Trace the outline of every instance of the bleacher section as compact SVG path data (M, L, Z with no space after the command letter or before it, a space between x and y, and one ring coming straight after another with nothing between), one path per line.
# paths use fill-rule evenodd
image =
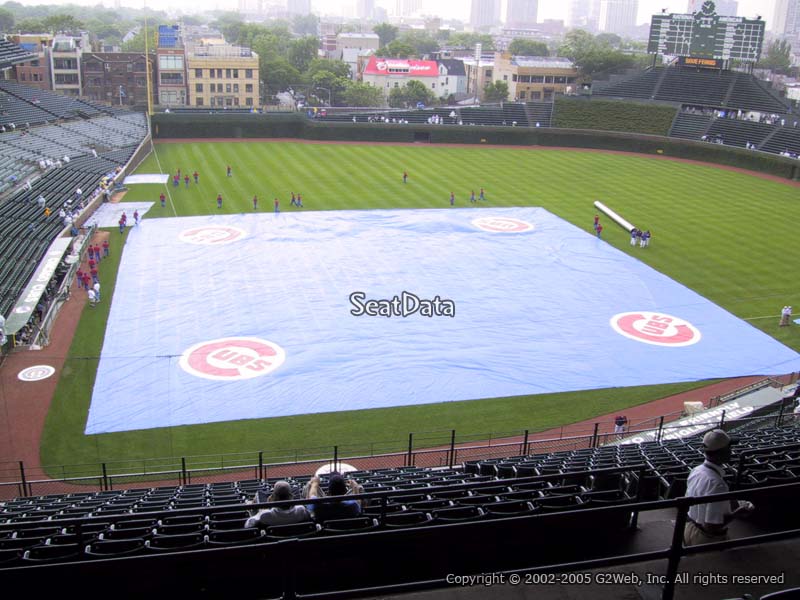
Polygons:
M749 74L737 72L728 102L728 106L739 109L779 114L786 113L790 108L791 104L787 101L778 97L775 93Z
M552 127L553 103L551 102L526 102L525 108L529 117L529 122L530 126L534 126L538 123L540 127Z
M0 577L21 566L116 557L153 555L179 551L257 545L259 552L271 553L271 544L294 538L325 540L333 536L358 534L387 535L373 539L376 549L397 539L392 532L415 530L421 533L436 525L470 524L494 520L501 529L501 519L562 514L561 525L580 532L581 515L589 508L616 507L621 510L605 513L603 520L592 519L593 541L607 534L612 541L628 528L634 502L684 496L689 469L702 462L702 438L698 437L637 444L626 443L590 448L467 462L455 468L406 467L353 472L347 475L362 485L368 500L361 518L244 529L248 509L244 504L260 489L269 488L277 479L155 487L114 491L84 492L20 498L0 503ZM800 482L800 428L772 427L744 432L724 473L733 490ZM302 490L310 477L286 477L297 500L302 500ZM788 515L795 508L786 503L782 512Z
M774 130L776 126L764 123L732 119L719 118L713 120L708 130L707 134L709 138L713 139L717 138L722 140L725 145L736 146L744 148L748 142L755 144L758 148L762 141L766 139Z
M755 79L752 75L740 72L697 69L672 66L653 68L629 78L606 85L599 85L593 91L593 95L607 97L649 99L676 102L721 108L729 108L781 114L788 111L790 105Z
M653 99L655 91L661 78L665 73L665 69L649 69L632 77L618 81L612 81L604 85L598 85L592 89L593 95L611 97L646 99Z
M681 111L677 114L670 131L669 136L678 138L699 140L705 134L713 119L713 116L696 113L692 113Z
M766 139L758 149L763 151L780 154L787 151L800 156L800 129L792 127L780 127L775 130L772 136Z
M110 113L107 109L89 102L35 88L28 87L9 80L1 80L0 85L0 90L5 97L0 105L0 124L7 125L13 122L18 128L27 123L31 125L44 123L58 119L86 118Z
M102 177L128 161L138 145L147 134L145 115L121 111L110 115L93 108L86 109L83 102L7 82L0 82L0 94L14 92L5 99L13 106L37 107L16 97L36 98L52 112L46 112L52 124L17 128L0 134L0 191L20 186L16 192L0 204L0 314L6 317L52 242L64 228L64 220L58 215L62 208L70 208L67 202L73 199L75 190L79 187L88 194L96 188ZM47 218L36 200L41 194L51 212ZM65 120L67 114L75 115L85 115L74 120ZM97 117L89 119L84 118L92 109ZM21 186L26 180L30 181L31 190ZM60 114L56 125L55 112Z
M36 55L33 54L23 49L23 48L4 39L0 39L0 69L6 69L16 64L36 59Z

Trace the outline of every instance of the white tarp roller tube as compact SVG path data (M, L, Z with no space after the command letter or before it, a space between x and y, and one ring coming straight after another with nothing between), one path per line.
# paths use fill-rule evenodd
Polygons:
M634 227L632 224L620 216L615 212L599 201L595 201L594 206L613 220L619 225L626 229L629 233Z

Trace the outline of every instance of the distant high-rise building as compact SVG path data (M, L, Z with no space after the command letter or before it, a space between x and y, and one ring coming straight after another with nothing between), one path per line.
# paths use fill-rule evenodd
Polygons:
M470 23L474 29L490 28L500 22L500 0L472 0L471 9Z
M516 27L537 24L538 0L507 0L506 22L507 26L512 26Z
M372 20L375 18L375 0L358 0L356 7L356 14L359 19Z
M635 28L638 9L638 0L600 0L600 8L598 18L598 29L602 32L624 35L628 34Z
M287 12L292 15L307 15L311 13L311 0L287 0Z
M713 0L715 4L715 14L722 16L737 16L738 10L738 0ZM700 11L705 0L688 0L687 12L692 14Z
M777 35L793 35L800 34L800 0L777 0L775 7L774 18L774 22L772 25L772 32Z
M569 0L568 9L567 27L573 29L582 29L590 31L596 31L599 12L599 0Z
M397 0L396 5L396 15L401 17L410 16L420 11L423 7L423 0Z

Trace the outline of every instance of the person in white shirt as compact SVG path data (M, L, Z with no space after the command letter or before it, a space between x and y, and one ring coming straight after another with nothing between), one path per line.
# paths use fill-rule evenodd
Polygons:
M295 523L310 520L310 516L306 507L302 504L297 504L292 506L279 505L275 507L261 510L251 516L245 523L245 528L253 528L261 526L265 527ZM272 492L267 501L272 502L289 501L293 499L291 487L289 483L285 481L277 481L274 486Z
M96 294L94 290L95 289L89 288L88 292L88 298L90 307L94 307L96 303Z
M727 526L729 522L738 516L752 512L754 508L752 503L733 500L725 500L690 506L688 513L688 521L684 530L684 542L687 546L726 540L728 536ZM731 439L726 432L718 428L706 433L703 439L705 461L692 469L688 477L686 497L701 497L730 492L729 487L724 478L723 465L731 459Z

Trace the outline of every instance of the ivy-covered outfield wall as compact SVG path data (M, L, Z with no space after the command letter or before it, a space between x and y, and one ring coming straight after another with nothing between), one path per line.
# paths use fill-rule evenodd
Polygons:
M586 129L649 134L667 136L677 112L677 107L673 105L663 105L650 103L644 104L636 103L629 100L623 101L603 100L566 97L557 97L553 113L553 127L569 129Z
M662 135L583 129L465 126L439 126L419 124L378 124L339 122L327 122L323 119L311 120L299 114L170 114L158 113L151 118L153 138L287 138L317 140L374 142L538 146L599 149L661 155L696 160L741 168L800 181L800 161L723 145L669 138ZM611 102L618 109L619 103ZM650 105L649 109L661 109Z

